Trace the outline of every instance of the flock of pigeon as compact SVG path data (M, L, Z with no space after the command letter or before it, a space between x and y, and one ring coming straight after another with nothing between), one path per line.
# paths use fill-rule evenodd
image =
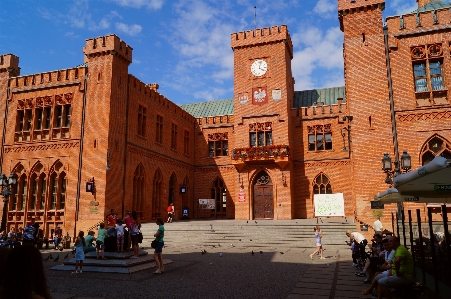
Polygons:
M51 253L42 261L46 261L53 260L51 261L55 262L59 261L60 255L57 255L56 258L53 258L52 254ZM63 258L63 260L65 260L69 258L69 253L67 253Z
M204 249L202 250L201 251L202 256L208 252ZM212 224L210 224L211 232L215 232L215 231ZM228 245L229 249L231 246L232 248L236 246L232 244L234 243L231 243L229 247ZM212 245L212 248L216 248L216 246L214 245ZM254 251L251 251L251 254L254 255ZM218 247L221 247L220 243L218 243ZM261 255L262 253L263 255L263 251L259 251ZM220 252L220 257L222 257L222 252ZM259 224L257 223L259 222L255 221L254 220L255 224ZM280 254L284 254L284 252L280 252ZM252 239L248 240L251 242L252 242ZM240 242L243 240L239 239ZM248 221L245 222L248 223ZM222 237L225 238L225 236Z

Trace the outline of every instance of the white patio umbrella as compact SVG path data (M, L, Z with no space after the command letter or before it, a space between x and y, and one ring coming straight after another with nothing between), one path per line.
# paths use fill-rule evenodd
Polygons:
M434 202L442 202L447 201L447 198L451 198L451 169L450 164L445 157L437 156L428 164L410 172L398 175L394 179L394 186L398 191L400 195L406 195L416 197L435 198Z

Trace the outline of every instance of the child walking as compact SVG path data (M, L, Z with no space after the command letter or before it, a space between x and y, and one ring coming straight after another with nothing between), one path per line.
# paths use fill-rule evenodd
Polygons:
M116 226L117 244L117 253L121 252L122 254L124 251L123 249L124 245L124 227L122 223L122 219L120 217L116 222Z
M310 257L313 261L313 256L317 253L319 252L320 254L320 259L325 259L323 256L323 252L321 240L322 238L322 234L319 226L315 226L314 228L315 234L315 241L317 249L310 255Z
M84 252L84 247L86 247L86 245L84 237L84 232L80 231L77 238L76 237L75 246L76 249L75 254L75 262L76 260L75 271L71 273L73 274L82 273L82 269L83 263L85 257ZM80 268L80 270L77 269Z

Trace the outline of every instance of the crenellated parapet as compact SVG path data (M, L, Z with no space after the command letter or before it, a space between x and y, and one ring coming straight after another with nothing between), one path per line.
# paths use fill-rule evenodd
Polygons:
M286 44L288 49L290 53L290 57L293 58L293 46L290 35L288 29L286 25L281 25L280 27L276 26L261 28L254 30L248 30L245 32L240 32L231 34L231 45L232 49L240 48L257 45L282 42Z
M109 35L103 36L86 40L86 44L83 50L85 57L85 63L96 57L107 55L116 55L124 60L129 63L133 62L132 61L132 51L133 49L129 46L117 36L113 34Z
M159 85L155 83L151 84L147 84L132 75L129 75L129 86L136 92L141 93L141 96L148 99L155 107L159 107L159 110L171 111L175 114L180 115L182 118L190 120L194 124L195 118L186 112L184 110L161 94L157 90Z
M5 55L0 55L0 73L5 72L9 72L11 77L20 75L19 61L19 57L14 55L15 54L3 54Z
M347 106L345 102L344 104L342 99L338 99L338 104L322 105L320 102L316 105L305 107L296 108L292 109L291 114L292 117L298 117L301 119L322 118L323 117L337 117L342 115L346 115L347 111Z
M61 70L21 76L14 77L10 79L10 85L13 91L16 90L26 90L49 87L65 85L66 84L80 84L80 83L88 72L87 66L81 66L74 68Z
M220 115L218 116L209 116L205 117L197 118L196 119L197 126L205 129L209 127L214 127L231 124L232 126L234 123L234 115Z
M385 0L338 0L338 16L340 24L340 28L343 32L344 29L343 24L343 17L347 15L361 12L365 12L371 10L380 9L382 12L385 8Z
M390 35L398 36L420 34L426 31L430 32L432 30L448 30L449 32L451 21L451 12L449 8L442 8L444 9L431 10L414 13L407 14L399 16L391 16L386 18L387 26L389 30Z

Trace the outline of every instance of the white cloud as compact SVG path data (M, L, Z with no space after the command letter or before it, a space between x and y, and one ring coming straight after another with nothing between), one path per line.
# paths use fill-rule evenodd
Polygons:
M292 37L294 48L302 48L298 51L295 51L292 63L292 68L296 83L295 89L300 90L311 89L317 87L330 87L344 84L343 75L343 60L342 49L343 35L338 27L329 28L325 32L316 27L306 28L300 28ZM316 80L315 73L319 71L326 72L331 75L324 77L323 81L319 82Z
M120 22L119 22L115 24L117 30L125 34L132 36L138 35L142 30L142 26L136 24L130 25L125 24Z
M140 64L141 62L141 61L135 58L133 58L133 63L136 64Z
M326 18L331 18L336 13L337 9L337 1L329 0L318 0L317 4L316 5L313 9L313 11L321 16L321 17Z
M145 7L152 10L157 10L161 9L165 1L161 0L112 0L116 3L121 6L127 7L138 8Z
M211 89L200 91L198 91L194 93L194 97L198 99L204 99L208 101L218 100L219 99L224 98L225 95L230 92L229 90L220 88L209 88Z
M392 9L399 15L410 13L418 8L418 3L414 0L392 0L389 5L390 5L391 10Z

